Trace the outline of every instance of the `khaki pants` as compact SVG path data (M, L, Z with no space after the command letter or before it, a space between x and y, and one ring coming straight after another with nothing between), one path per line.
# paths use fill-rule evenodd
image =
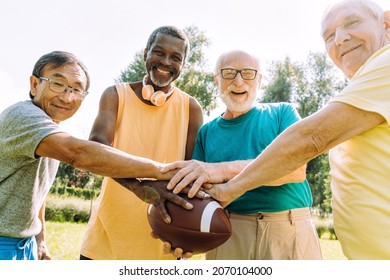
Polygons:
M232 213L228 213L232 228L232 235L229 240L216 249L206 253L206 259L211 260L284 260L292 259L295 260L307 260L322 259L321 250L317 233L312 220L309 208L299 208L280 212L268 213L260 213L249 215L241 215Z

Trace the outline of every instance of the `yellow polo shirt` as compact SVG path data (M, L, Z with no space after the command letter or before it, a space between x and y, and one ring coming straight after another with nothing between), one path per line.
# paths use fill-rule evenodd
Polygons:
M331 102L343 102L366 111L376 112L386 118L384 123L333 148L329 153L332 182L332 202L335 230L345 255L348 259L390 259L390 126L390 45L387 45L372 56L358 71L351 80L348 86L339 94Z

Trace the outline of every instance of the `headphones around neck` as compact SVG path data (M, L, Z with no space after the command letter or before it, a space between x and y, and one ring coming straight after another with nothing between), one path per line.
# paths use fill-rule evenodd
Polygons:
M159 90L155 92L153 86L151 85L146 85L147 74L143 79L142 97L146 100L150 101L153 105L157 106L161 106L165 103L167 98L173 93L175 87L173 85L171 89L168 93L166 93L162 92L164 91Z

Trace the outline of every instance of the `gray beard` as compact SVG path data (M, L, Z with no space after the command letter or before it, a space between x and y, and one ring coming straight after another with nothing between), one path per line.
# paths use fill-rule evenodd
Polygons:
M154 85L156 85L158 87L162 88L166 87L172 83L173 82L173 78L172 77L167 81L161 81L157 79L154 75L153 71L151 71L150 74L150 78Z

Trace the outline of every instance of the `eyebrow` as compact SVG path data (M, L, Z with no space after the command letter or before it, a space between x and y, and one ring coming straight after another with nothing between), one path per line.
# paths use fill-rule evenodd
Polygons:
M357 20L362 20L363 18L363 17L357 14L352 14L348 16L347 16L342 19L342 23L341 25L346 25L344 24L352 20L359 19ZM329 33L331 28L326 28L324 32L321 33L322 37L325 37L327 33ZM340 26L340 23L339 25L335 26L337 27Z
M55 73L51 76L58 78L62 78L66 80L67 80L65 76L64 76L60 73ZM84 84L82 82L78 81L77 81L74 83L84 88Z
M151 47L152 52L153 50L157 50L157 51L161 50L165 51L167 48L162 46L158 44L154 44L156 45L152 48ZM183 58L185 56L185 52L183 55L181 52L175 51L172 53L175 55L181 56L179 57Z

